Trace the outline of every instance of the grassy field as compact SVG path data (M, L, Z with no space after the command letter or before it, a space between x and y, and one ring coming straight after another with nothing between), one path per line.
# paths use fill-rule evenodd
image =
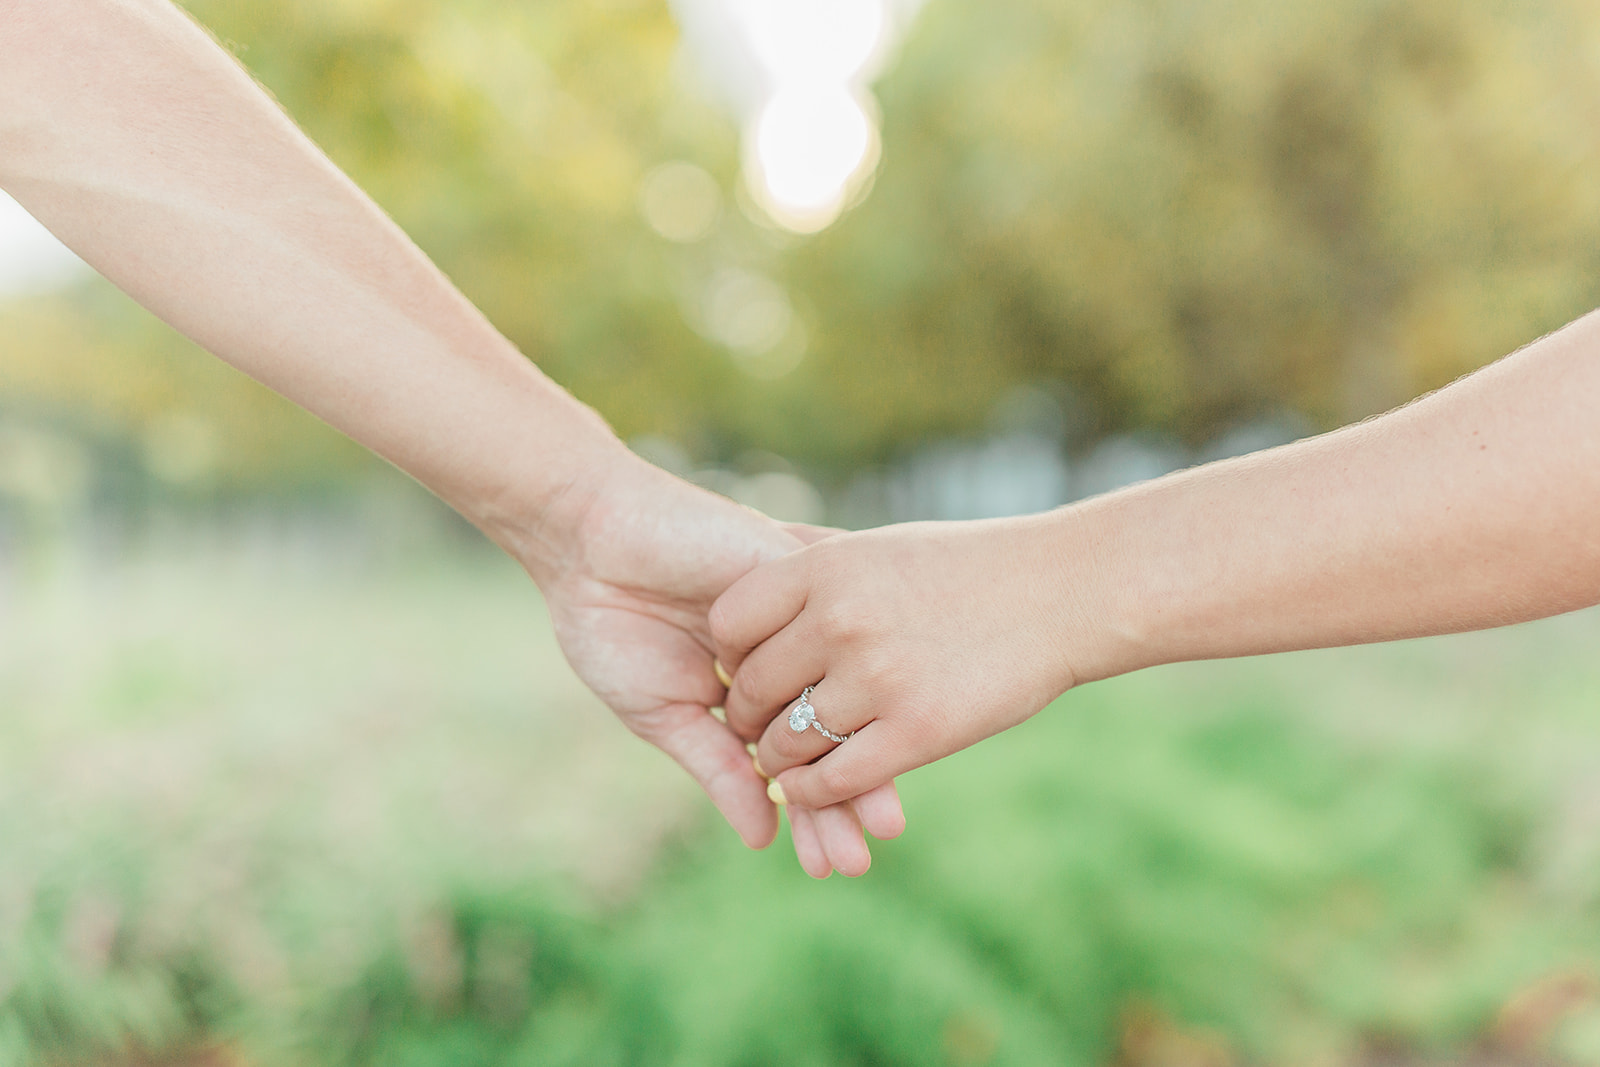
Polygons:
M1600 1010L1592 985L1600 928L1600 614L1585 613L1511 630L1401 645L1162 669L1073 692L1027 725L902 782L910 826L859 882L807 880L784 845L749 854L672 765L622 730L571 676L554 645L535 590L512 564L484 552L441 544L382 552L284 531L168 540L160 553L66 555L0 581L0 1064L684 1064L1120 1064L1134 1067L1459 1061L1600 1064Z

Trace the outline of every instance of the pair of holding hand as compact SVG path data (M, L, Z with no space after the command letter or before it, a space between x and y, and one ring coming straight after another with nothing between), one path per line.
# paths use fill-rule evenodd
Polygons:
M631 730L668 752L696 778L747 843L764 846L776 835L777 815L739 737L706 713L724 694L713 672L707 613L715 598L752 567L802 546L794 531L647 465L627 450L598 416L550 381L464 298L411 241L294 124L239 64L170 0L9 0L0 6L0 186L103 275L186 336L397 465L455 508L521 563L542 589L568 660ZM863 827L889 837L902 825L893 786L886 784L846 803L794 820L814 870L829 862L854 873L868 864Z
M189 337L410 473L519 560L542 590L568 661L630 728L684 765L749 845L771 842L778 817L745 742L789 805L796 853L811 874L866 870L865 833L891 838L904 826L893 777L1025 720L1071 686L1162 663L1403 638L1499 625L1600 604L1600 318L1592 314L1446 389L1380 418L1281 448L1195 468L1039 516L968 523L918 524L822 537L783 526L651 467L627 450L600 418L549 380L488 323L386 216L307 139L224 50L167 0L10 0L0 7L0 185L108 278ZM818 722L846 741L791 730L783 713L809 685ZM713 670L714 655L733 673L726 693Z
M613 709L628 728L678 761L699 783L746 844L757 849L770 844L778 830L777 811L738 731L709 713L728 695L715 673L708 614L717 597L763 561L775 561L830 533L805 526L784 526L649 465L618 445L581 479L573 506L548 509L537 548L510 546L543 591L562 650L579 676ZM823 878L836 869L857 876L871 864L865 834L888 839L903 831L904 821L892 780L816 810L790 808L790 822L797 855L806 871Z

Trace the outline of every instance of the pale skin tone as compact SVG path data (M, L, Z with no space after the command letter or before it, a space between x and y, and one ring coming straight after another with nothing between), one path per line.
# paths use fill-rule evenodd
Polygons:
M734 584L712 607L712 630L722 662L735 672L727 703L730 725L759 742L759 760L778 779L775 796L806 807L836 803L1023 721L1072 686L1159 664L1371 642L1490 628L1600 604L1600 311L1442 390L1379 418L1287 446L1188 470L1043 515L985 522L907 525L833 537L757 569ZM814 730L796 735L781 712L811 683L818 720L835 732L861 731L838 746Z
M309 141L225 51L166 0L9 0L0 10L0 185L104 275L185 334L413 475L522 563L543 591L564 650L577 671L633 731L684 765L748 845L764 847L777 831L777 815L739 737L707 712L725 693L714 674L706 612L716 596L751 567L795 549L806 536L652 468L629 453L597 415L557 387L495 330L382 212ZM862 873L870 861L862 830L890 838L904 828L898 800L891 784L836 807L791 814L797 854L810 873Z

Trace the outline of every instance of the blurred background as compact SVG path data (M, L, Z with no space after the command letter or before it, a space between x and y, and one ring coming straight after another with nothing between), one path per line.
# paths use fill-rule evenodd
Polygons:
M902 781L910 827L859 881L810 882L786 846L749 854L682 774L620 727L569 673L527 578L411 482L150 319L0 197L0 1065L915 1064L1233 1065L1600 1064L1600 615L1590 611L1514 629L1410 644L1167 668L1074 691L1027 725ZM850 525L1037 511L1196 462L1269 446L1377 413L1494 359L1600 303L1600 11L1576 0L1086 2L1082 0L540 0L194 0L188 5L521 348L655 462L782 518Z

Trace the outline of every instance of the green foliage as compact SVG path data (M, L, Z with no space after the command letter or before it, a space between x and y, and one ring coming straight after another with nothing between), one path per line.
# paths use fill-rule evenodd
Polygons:
M444 910L434 923L394 930L361 947L368 958L349 984L315 991L289 1023L224 994L226 977L201 951L161 960L114 950L97 980L75 977L59 894L44 893L26 928L17 984L0 1008L11 1032L25 1035L17 1061L204 1043L230 1031L237 1042L289 1049L294 1061L334 1065L663 1064L1010 1064L1106 1062L1117 1048L1121 1013L1139 1003L1219 1034L1253 1058L1278 1056L1310 1025L1342 1035L1379 1034L1414 1041L1467 1042L1506 993L1493 970L1502 939L1552 937L1552 919L1518 909L1509 930L1482 930L1481 897L1497 880L1514 875L1526 819L1483 803L1455 768L1405 760L1352 761L1277 709L1243 709L1194 728L1122 692L1064 703L1020 740L928 772L908 798L917 820L910 842L881 848L877 869L859 883L810 884L781 851L752 857L715 831L687 840L634 900L604 912L522 890L437 886ZM1406 997L1402 973L1420 951L1426 992Z
M406 562L330 577L249 572L228 559L101 586L66 582L64 600L26 601L37 627L0 658L0 734L0 1064L179 1063L194 1050L226 1050L229 1062L339 1067L497 1064L746 1065L1353 1062L1363 1043L1456 1050L1475 1043L1515 991L1600 951L1594 849L1560 859L1570 785L1583 783L1597 747L1593 617L1421 645L1161 670L1075 691L1023 727L906 778L907 836L876 847L874 869L860 881L806 879L783 842L761 855L744 850L667 762L566 700L551 635L528 611L511 563ZM1186 1060L1137 1051L1150 1032L1192 1050ZM161 668L130 683L126 665L141 657Z
M817 309L817 357L803 375L812 392L802 399L836 461L930 431L970 427L1008 382L1037 380L1077 396L1081 437L1150 427L1199 443L1235 422L1283 408L1301 412L1323 428L1373 413L1452 379L1595 305L1593 250L1600 209L1587 177L1600 161L1600 129L1585 115L1596 90L1594 65L1561 57L1597 31L1589 5L1347 2L1312 6L1206 0L1108 8L1043 1L987 5L932 4L883 89L885 164L869 201L842 223L792 255L794 277Z

